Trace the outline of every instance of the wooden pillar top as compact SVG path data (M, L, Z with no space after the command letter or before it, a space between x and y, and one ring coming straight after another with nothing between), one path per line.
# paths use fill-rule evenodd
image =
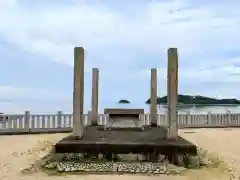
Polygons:
M177 113L178 93L178 55L177 48L169 48L168 51L168 78L167 82L168 92L167 98L168 104L168 120L169 128L168 137L169 139L173 139L177 138L178 134L178 124Z
M98 94L99 88L99 69L97 68L93 68L92 71L92 104L91 119L92 125L97 125L98 121L98 96L99 92Z
M83 47L75 47L74 50L74 79L73 98L73 133L76 138L81 139L83 135L84 126L83 121L84 100L84 51Z
M151 87L150 91L151 95L150 93L151 102L150 106L151 110L150 108L151 118L151 126L157 126L157 68L152 68L151 71Z

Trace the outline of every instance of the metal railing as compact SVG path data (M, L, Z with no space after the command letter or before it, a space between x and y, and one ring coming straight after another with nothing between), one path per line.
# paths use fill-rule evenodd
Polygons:
M73 118L72 114L64 114L60 111L55 114L31 114L28 110L24 114L14 115L8 114L4 114L0 121L0 134L40 133L68 132L71 132L73 128ZM240 127L240 113L234 113L228 112L219 114L215 113L192 113L178 113L178 128L196 128L233 127ZM167 118L167 113L163 114L157 114L157 125L168 127ZM109 116L106 114L99 114L98 119L98 124L104 125L108 123ZM141 114L139 118L143 125L150 125L150 114ZM88 114L84 114L83 117L85 126L92 124Z

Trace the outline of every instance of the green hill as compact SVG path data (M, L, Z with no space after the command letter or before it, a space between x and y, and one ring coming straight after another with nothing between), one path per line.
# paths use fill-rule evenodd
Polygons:
M197 96L183 95L179 94L178 97L178 103L181 104L191 104L208 105L212 105L217 104L215 105L221 104L232 105L236 105L240 104L240 101L236 99L217 99L204 96ZM158 97L157 100L157 104L167 104L167 96L162 96L164 97ZM150 97L146 102L146 104L150 104L151 102Z

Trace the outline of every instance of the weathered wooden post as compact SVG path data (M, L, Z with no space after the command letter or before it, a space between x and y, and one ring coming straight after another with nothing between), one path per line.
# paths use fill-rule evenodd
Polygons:
M178 93L178 57L177 48L169 48L168 51L168 75L167 86L168 92L167 90L168 112L168 134L167 138L170 139L176 139L178 136L178 124L177 113Z
M24 116L24 127L28 132L30 128L30 111L25 111Z
M62 128L62 111L58 111L57 114L57 128Z
M151 115L151 126L156 126L157 124L157 70L156 68L152 68L151 71L151 91L150 89L151 95L151 104L150 109L151 107L150 111Z
M230 128L231 126L235 124L232 123L232 118L231 111L228 110L227 115L228 119L227 117L227 123Z
M74 50L74 80L73 99L73 133L76 138L77 139L81 139L83 136L84 127L83 124L83 119L84 99L84 49L81 47L75 47Z
M92 73L92 106L91 117L92 125L97 125L98 119L98 99L99 83L99 69L97 68L93 68Z

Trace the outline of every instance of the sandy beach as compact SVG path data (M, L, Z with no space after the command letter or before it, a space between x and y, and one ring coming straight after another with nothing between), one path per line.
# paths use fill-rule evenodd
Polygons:
M24 180L48 180L52 179L59 180L65 179L72 180L108 180L113 179L119 180L124 178L126 180L147 180L154 179L171 180L204 179L212 180L217 179L224 179L228 180L230 179L229 175L218 172L214 172L206 170L197 170L189 172L184 175L178 176L171 175L151 176L129 175L71 175L67 174L50 176L37 170L29 174L23 174L21 171L42 158L51 149L51 145L53 144L63 137L69 134L41 134L39 135L27 135L5 136L0 136L0 180ZM195 143L200 147L210 152L218 155L234 170L235 178L231 179L239 179L240 175L240 145L238 137L240 137L240 129L186 129L179 132L180 135Z

